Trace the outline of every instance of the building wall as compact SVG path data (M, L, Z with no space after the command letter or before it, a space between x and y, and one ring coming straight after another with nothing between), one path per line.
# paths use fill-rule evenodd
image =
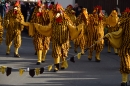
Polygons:
M117 4L117 0L75 0L75 2L82 6L87 8L90 14L93 10L94 6L98 5L102 6L103 10L107 10L106 11L109 15L111 11L115 8ZM126 7L130 7L130 0L118 0L118 7L119 7L121 12L123 12L124 11Z
M63 8L65 8L70 4L74 6L75 0L40 0L44 2L47 1L54 1L56 4L57 2L63 6ZM37 2L39 0L18 0L21 1L28 1L29 3L29 1L33 2ZM10 0L13 1L18 1L16 0Z
M75 0L55 0L55 3L57 3L57 2L63 6L63 8L65 8L70 4L74 6Z

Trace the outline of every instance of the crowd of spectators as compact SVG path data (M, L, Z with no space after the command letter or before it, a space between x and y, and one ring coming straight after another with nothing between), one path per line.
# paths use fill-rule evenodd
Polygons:
M21 6L21 11L24 17L25 22L26 21L30 21L32 14L36 5L36 3L32 2L20 2ZM11 9L13 9L13 8L15 1L9 0L11 1L7 0L4 2L0 1L0 14L3 18L5 14ZM74 3L76 4L73 6L73 10L75 11L76 18L81 12L83 7L78 5L78 3ZM116 7L116 8L118 12L119 16L121 16L119 8ZM49 4L47 2L44 3ZM53 3L55 2L51 3L51 4L55 4Z
M24 2L20 2L21 6L21 11L24 16L25 20L26 20L28 13L31 13L32 14L34 6L35 8L36 3ZM0 1L0 14L3 18L4 16L9 10L13 9L13 8L15 1L6 1L4 2Z
M30 21L30 19L34 10L34 9L36 5L36 3L32 2L20 2L21 6L21 11L24 17L25 22L26 21ZM10 1L12 0L8 1L8 0L4 2L0 1L0 14L3 18L7 12L12 9L13 9L13 8L15 1ZM75 3L73 10L74 10L76 14L75 13L76 17L80 14L82 7L83 6L79 6L78 3Z

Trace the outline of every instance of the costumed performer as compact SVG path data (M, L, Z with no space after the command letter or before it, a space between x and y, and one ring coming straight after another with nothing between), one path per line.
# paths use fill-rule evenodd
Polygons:
M36 23L32 24L34 23L24 22L22 22L20 23L26 26L29 26L29 33L30 35L34 35L35 31L36 30L40 32L42 34L48 37L51 36L52 38L52 56L54 59L55 69L54 67L54 72L58 71L60 66L60 60L62 61L61 65L61 69L65 69L65 65L64 64L66 63L64 63L66 60L67 55L68 57L69 45L70 38L71 36L71 40L72 40L78 37L78 36L81 32L83 25L84 24L81 24L77 26L73 25L73 24L69 17L65 14L64 10L61 5L57 3L54 7L55 7L54 12L55 10L54 15L55 16L51 18L53 18L50 24L46 26L41 25ZM33 24L35 27L34 29L32 26ZM43 28L45 29L42 29Z
M19 1L18 0L15 4L13 9L12 10L8 10L10 11L5 15L4 20L4 28L7 30L6 35L6 44L7 48L6 51L6 55L9 55L10 53L11 46L12 44L13 39L14 41L14 45L15 49L14 53L14 57L20 57L19 53L18 52L19 49L21 45L21 40L22 42L21 37L21 31L23 30L24 26L20 24L20 22L17 22L16 19L20 20L21 22L25 20L24 19L24 18L21 12L21 9Z
M118 31L109 33L105 35L105 39L106 37L110 42L110 43L113 47L118 49L118 54L120 58L120 72L122 75L122 79L121 86L127 86L128 76L129 73L130 75L130 9L128 8L126 8L126 9L120 18L118 25L119 30Z
M33 38L33 43L35 47L35 50L37 54L38 59L36 64L39 65L40 65L40 64L45 62L46 55L48 50L49 50L50 38L52 37L47 37L43 35L36 30L34 35L32 36ZM34 10L33 15L32 15L30 23L37 23L43 25L48 25L50 23L50 19L49 16L48 11L45 6L46 5L42 5L41 1L38 1L37 5Z
M103 21L104 17L104 14L102 12L102 7L100 6L96 6L94 9L93 14L89 14L88 21L88 26L86 30L87 30L87 36L86 45L88 49L89 47L92 46L90 49L89 49L88 53L89 52L88 56L88 60L90 60L91 62L92 58L92 54L95 49L96 53L95 60L97 62L100 62L101 58L100 60L100 54L103 49L104 45L104 40L101 39L104 37L104 19ZM95 42L95 41L99 41L97 40L102 40L94 45L96 46L93 46L91 45L93 45Z

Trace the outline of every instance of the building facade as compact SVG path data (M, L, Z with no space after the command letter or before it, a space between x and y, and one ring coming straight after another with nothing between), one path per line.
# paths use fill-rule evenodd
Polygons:
M118 8L119 7L121 12L123 12L124 11L126 7L130 7L130 0L75 0L75 3L77 3L82 6L88 9L88 12L91 13L92 12L94 7L98 5L102 6L103 10L105 10L109 15L112 10L113 9L117 7L118 4Z

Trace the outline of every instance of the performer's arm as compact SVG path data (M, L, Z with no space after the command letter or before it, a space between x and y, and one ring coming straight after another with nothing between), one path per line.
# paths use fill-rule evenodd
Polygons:
M122 40L122 29L121 27L118 31L109 33L104 36L104 38L107 38L110 42L111 46L115 48L119 48L121 46Z
M49 15L50 20L51 22L54 16L52 9L51 11L50 9L48 13Z
M3 23L4 21L3 25L4 29L7 29L9 24L9 20L6 18L4 18Z
M51 22L49 25L45 26L43 26L37 23L33 23L21 21L20 23L25 26L29 27L29 35L32 36L34 35L36 29L40 34L41 34L45 36L50 37L52 34ZM17 19L17 21L18 21L18 20Z
M2 43L3 39L3 26L1 24L1 20L0 23L0 45Z
M34 22L34 26L39 33L45 36L50 37L52 34L51 22L49 25L45 26L35 23Z
M84 24L83 23L78 25L79 26L75 26L70 23L69 23L68 27L69 29L71 40L73 40L78 37L81 32L81 31L83 28Z
M122 35L122 28L118 29L120 30L114 32L108 33L104 36L109 39L112 37L114 37L116 39L120 38Z

